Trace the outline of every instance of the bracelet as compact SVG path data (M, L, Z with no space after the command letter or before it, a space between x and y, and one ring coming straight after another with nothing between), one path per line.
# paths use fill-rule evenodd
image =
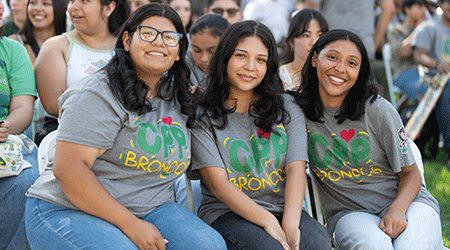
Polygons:
M396 208L400 210L405 213L406 213L406 209L403 208L399 206L393 205L391 205L390 208L393 208L391 207Z
M267 227L267 226L272 224L276 222L278 223L278 220L274 220L274 221L267 223L264 227L264 228Z

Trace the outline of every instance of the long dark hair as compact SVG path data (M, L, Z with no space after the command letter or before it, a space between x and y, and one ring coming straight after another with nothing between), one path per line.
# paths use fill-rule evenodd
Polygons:
M225 105L225 101L229 99L231 82L229 82L227 72L227 65L238 44L246 38L254 36L260 38L268 50L267 71L262 81L253 91L259 99L251 103L249 110L249 114L255 118L254 124L265 132L278 133L272 129L273 125L286 122L289 117L283 106L283 88L278 73L278 60L276 43L270 30L264 25L258 22L249 20L233 24L227 29L221 37L210 63L209 78L209 83L207 89L199 98L198 104L203 112L199 117L203 123L208 124L212 118L218 122L211 126L221 129L227 127L227 114L231 113L235 111L235 107L230 108Z
M52 0L53 12L54 18L53 25L55 29L55 35L60 35L66 31L66 15L68 0ZM25 37L24 43L28 43L29 44L35 42L34 32L33 30L33 26L28 17L28 7L31 1L29 0L27 6L25 26L19 31L19 34L23 34Z
M377 91L373 83L373 74L371 69L368 55L365 46L359 37L351 31L337 29L328 32L321 36L313 46L308 56L302 71L302 83L294 96L299 105L303 110L307 118L312 121L318 122L322 122L323 112L323 104L320 98L319 91L319 81L317 73L317 68L312 66L312 59L314 54L319 55L322 50L331 43L340 40L347 40L354 43L362 56L359 74L355 83L351 88L345 98L339 112L335 117L338 124L343 123L347 118L351 120L357 120L361 118L365 111L365 105L367 100L372 97L370 101L372 103L377 99Z
M198 18L191 27L189 33L191 37L199 33L203 33L207 31L211 36L215 37L220 38L224 32L230 25L228 21L222 16L218 14L206 14Z
M294 39L299 37L307 30L311 20L315 20L318 22L322 32L323 33L327 32L329 29L326 19L323 16L319 11L312 9L304 9L300 11L291 19L289 27L287 36L285 40L286 44L282 58L283 60L283 64L291 63L294 59L294 53L293 49L290 44Z
M186 34L181 20L177 14L171 7L157 3L152 3L139 7L123 25L119 32L115 50L115 54L105 68L109 78L109 84L114 94L117 98L127 110L136 112L140 114L151 112L153 108L150 102L146 97L150 88L142 81L138 77L134 65L129 53L125 51L122 37L126 31L131 37L137 29L137 26L150 17L155 16L163 17L169 19L173 24L178 32L183 34L179 44L179 58L163 76L160 80L158 90L157 96L165 100L178 101L181 107L181 112L189 117L187 126L190 127L195 118L195 110L192 104L189 89L189 82L190 72L185 60L185 56L188 45Z
M110 33L116 35L118 30L119 30L123 23L126 21L130 14L130 8L128 2L125 0L100 0L101 5L103 6L108 5L112 2L114 1L116 5L115 9L113 11L109 17L108 20L108 28Z

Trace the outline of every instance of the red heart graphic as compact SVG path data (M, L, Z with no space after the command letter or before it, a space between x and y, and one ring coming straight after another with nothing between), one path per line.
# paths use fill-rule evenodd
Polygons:
M347 143L349 142L351 138L355 135L355 130L353 129L351 129L348 131L345 130L341 131L340 135L343 139L347 141Z
M171 126L172 120L172 119L170 116L166 118L162 118L162 122L168 124L170 126Z
M269 138L270 132L264 133L263 130L259 129L258 131L258 135L261 137L263 137L267 139Z

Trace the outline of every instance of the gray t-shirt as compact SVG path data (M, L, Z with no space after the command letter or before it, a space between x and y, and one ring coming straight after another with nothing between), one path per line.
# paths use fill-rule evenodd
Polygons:
M248 112L244 113L234 113L228 114L228 124L224 130L215 129L213 132L204 127L192 129L192 169L197 170L202 168L214 166L226 169L229 181L235 185L258 204L269 211L275 213L282 213L284 209L284 195L286 180L285 166L289 163L295 161L307 161L306 134L304 115L292 97L285 94L285 107L291 118L290 122L286 124L279 124L274 126L279 135L272 133L264 133L254 123L254 118L250 117ZM201 182L203 198L198 214L206 223L211 224L220 216L231 210L211 193L203 181ZM194 176L199 172L194 171Z
M150 99L151 103L155 110L141 115L126 110L114 96L108 84L108 78L103 70L84 79L78 84L68 89L60 98L60 122L58 130L57 140L70 142L100 149L107 149L105 153L96 159L91 169L104 187L113 197L138 217L142 217L158 206L174 200L173 193L173 182L186 170L190 163L190 129L186 128L187 117L181 114L179 105L171 101L165 101L157 97ZM28 196L38 198L62 206L77 209L64 195L52 172L45 172L27 192Z
M399 179L398 174L403 167L412 165L415 161L403 127L401 119L394 107L381 96L371 104L367 100L365 113L360 120L354 121L347 119L341 124L337 124L337 120L334 116L340 108L331 109L324 107L324 123L314 122L307 119L306 124L308 131L308 150L312 172L318 186L320 198L328 225L328 232L332 233L338 220L347 213L357 211L363 211L382 217L397 196ZM430 205L439 213L439 206L437 202L425 188L421 187L415 200Z
M362 40L371 58L374 58L374 45L375 21L376 13L375 8L379 2L386 1L384 0L312 0L319 4L319 9L327 21L330 27L330 30L335 29L347 29L357 34Z
M425 49L429 52L430 57L441 62L450 62L450 28L443 23L441 19L437 20L430 19L424 22L419 25L414 32L415 32L411 45L412 44L413 47L417 47Z

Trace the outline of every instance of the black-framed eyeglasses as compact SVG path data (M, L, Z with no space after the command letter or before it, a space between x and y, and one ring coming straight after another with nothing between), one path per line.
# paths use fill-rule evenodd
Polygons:
M235 16L240 9L232 8L228 9L225 9L218 7L211 9L212 12L216 14L222 15L222 17L225 11L226 11L229 17L231 17L231 18Z
M155 41L159 34L161 34L162 40L165 45L172 47L174 47L178 45L180 41L183 36L183 34L177 32L171 31L159 31L156 29L152 27L139 25L138 27L140 39L147 42L151 42Z

